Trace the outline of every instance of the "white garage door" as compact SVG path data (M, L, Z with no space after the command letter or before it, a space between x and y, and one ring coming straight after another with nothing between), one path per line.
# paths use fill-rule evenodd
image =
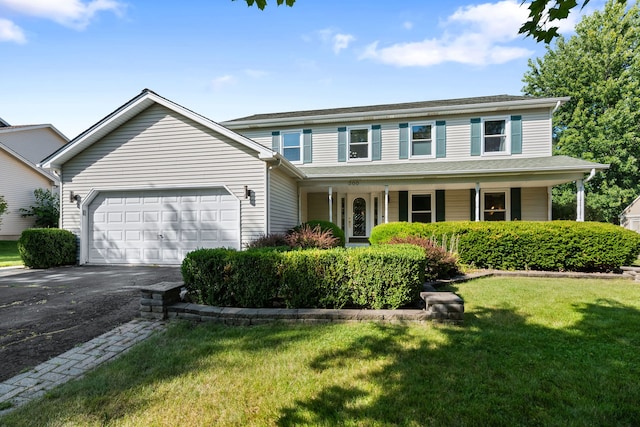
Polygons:
M180 264L187 253L198 248L229 247L239 249L240 236L239 203L224 187L215 189L204 189L107 192L101 193L92 201L89 210L89 236L88 259L90 263L163 264Z

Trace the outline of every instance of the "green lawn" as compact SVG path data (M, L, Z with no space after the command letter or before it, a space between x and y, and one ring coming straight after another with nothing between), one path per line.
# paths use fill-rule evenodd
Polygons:
M465 325L461 327L406 324L360 323L309 325L267 325L256 327L228 327L211 324L192 325L182 322L139 346L121 358L78 381L62 387L0 421L0 425L166 426L253 425L295 426L300 425L391 426L452 425L640 425L640 286L637 282L567 279L509 278L484 278L459 285L454 289L466 300Z
M13 266L22 266L23 264L17 248L17 241L0 241L0 267Z

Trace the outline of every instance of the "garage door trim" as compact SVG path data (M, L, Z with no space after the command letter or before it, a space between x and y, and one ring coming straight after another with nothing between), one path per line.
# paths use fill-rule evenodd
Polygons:
M83 199L81 196L79 205L81 213L80 246L79 264L87 264L89 261L89 233L91 232L89 218L89 209L92 202L99 194L106 192L131 191L153 191L176 190L195 190L224 189L236 200L238 211L238 222L237 226L239 231L237 245L236 249L240 249L242 236L241 219L241 203L239 198L225 185L221 184L213 185L198 185L140 186L119 186L92 188Z

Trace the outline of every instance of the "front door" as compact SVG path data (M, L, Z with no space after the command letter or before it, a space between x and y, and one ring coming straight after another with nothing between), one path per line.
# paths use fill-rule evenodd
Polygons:
M363 194L359 195L349 195L348 220L349 237L366 239L369 235L369 220L370 214L367 200L369 196Z

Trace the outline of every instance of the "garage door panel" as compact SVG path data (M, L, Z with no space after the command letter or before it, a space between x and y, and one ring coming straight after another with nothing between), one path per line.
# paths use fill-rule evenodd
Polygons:
M89 263L135 263L158 264L179 264L188 252L204 247L233 247L239 249L239 201L223 188L213 189L185 190L157 190L101 193L94 199L89 208Z

